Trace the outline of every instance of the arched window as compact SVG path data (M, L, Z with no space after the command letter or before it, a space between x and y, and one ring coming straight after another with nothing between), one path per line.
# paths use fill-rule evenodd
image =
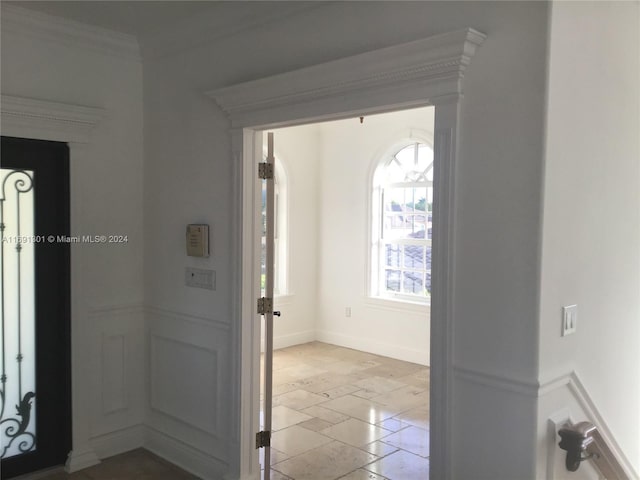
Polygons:
M372 223L371 294L376 297L423 302L429 302L431 287L432 217L433 195L433 149L425 143L413 142L399 147L379 165L374 174L372 212Z

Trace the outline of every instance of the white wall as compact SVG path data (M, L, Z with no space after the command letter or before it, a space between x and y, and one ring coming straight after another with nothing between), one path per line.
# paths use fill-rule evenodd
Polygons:
M540 379L543 384L570 371L575 371L597 410L638 474L640 470L640 328L640 117L640 9L637 2L554 2L552 9L548 105L540 323ZM577 333L567 337L560 337L562 305L578 304ZM566 405L558 401L548 401L543 395L538 414L541 429L548 416ZM576 407L572 413L576 421L589 419L584 409ZM544 436L539 434L540 450Z
M201 92L226 85L461 28L473 27L489 35L465 75L461 114L460 161L457 172L459 195L457 200L456 281L454 324L454 363L456 367L453 445L454 476L458 478L531 478L535 469L536 389L528 387L537 383L539 251L546 56L547 4L539 2L366 2L325 3L278 22L267 22L239 35L231 35L172 56L159 57L145 63L145 230L148 240L145 252L145 296L150 305L182 315L196 315L229 350L217 353L222 370L209 365L191 371L194 376L217 379L217 414L230 421L215 428L216 437L225 438L225 449L212 438L207 451L221 469L237 467L239 420L236 377L241 351L222 327L237 321L228 285L234 276L230 227L239 219L231 219L233 160L227 119ZM211 224L214 247L213 257L201 263L217 270L218 288L215 292L194 292L182 287L184 265L189 263L183 252L184 225L197 220ZM179 370L191 364L174 352L173 357ZM187 335L188 323L175 320L176 329ZM187 434L175 428L174 434L194 447ZM486 442L486 431L493 431L492 442ZM527 387L525 396L519 390L523 383ZM513 431L525 432L513 439Z
M287 180L288 236L288 290L281 295L276 296L274 308L281 311L282 316L274 318L274 345L275 349L316 340L316 326L318 315L318 251L320 247L319 236L319 173L321 161L321 153L320 134L317 126L310 125L275 130L275 156L285 171Z
M132 447L125 440L112 437L141 424L143 417L144 382L143 301L143 255L144 249L142 199L143 146L142 141L142 67L134 39L105 32L90 36L83 26L54 22L51 18L24 12L2 5L2 93L55 102L103 108L106 115L94 129L88 145L72 147L71 209L74 213L71 229L77 235L120 234L129 236L127 244L71 244L72 257L81 255L82 261L78 277L72 279L72 301L79 305L77 322L86 326L86 337L81 340L91 353L87 364L75 366L73 386L88 395L81 406L74 404L74 409L88 409L88 417L74 418L74 432L78 428L86 430L99 456ZM75 371L82 371L84 376L75 376Z

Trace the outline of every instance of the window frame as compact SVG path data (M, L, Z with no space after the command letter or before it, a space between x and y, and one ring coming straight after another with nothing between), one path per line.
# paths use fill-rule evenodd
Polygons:
M373 164L369 184L369 197L370 201L369 216L370 227L368 231L368 264L367 293L369 298L377 300L420 305L431 305L431 295L418 295L402 292L391 292L386 289L385 282L386 265L385 260L385 246L389 244L412 245L418 245L433 249L433 235L428 235L429 223L433 224L433 217L431 222L425 219L425 239L391 239L383 237L384 213L383 209L384 201L383 197L385 189L394 188L431 188L433 196L434 180L413 182L384 182L384 173L397 154L407 147L413 145L424 145L434 153L433 136L426 132L418 132L412 130L408 135L394 142L384 150L382 155L377 155ZM425 267L421 271L423 275L431 275L432 267L427 269L427 253L425 249ZM402 275L405 270L402 257L398 269L401 273L400 281L402 282ZM430 164L432 173L435 161L433 157ZM434 214L426 208L425 215Z

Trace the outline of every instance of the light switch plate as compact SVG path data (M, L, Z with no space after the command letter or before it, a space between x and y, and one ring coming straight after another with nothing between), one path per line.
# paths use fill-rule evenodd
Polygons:
M577 328L577 316L578 314L577 305L573 304L575 305L563 306L562 325L562 336L567 336L567 335L575 333Z
M192 287L214 290L216 281L215 271L206 269L202 269L187 267L185 270L185 285Z

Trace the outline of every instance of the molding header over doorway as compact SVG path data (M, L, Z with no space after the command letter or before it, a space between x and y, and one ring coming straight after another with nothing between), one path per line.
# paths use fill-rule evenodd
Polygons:
M430 104L446 103L457 99L461 93L460 81L477 47L482 44L486 36L471 27L337 60L289 72L212 90L206 93L229 115L233 127L274 127L273 118L290 122L293 115L303 107L307 112L310 106L321 114L313 118L298 117L303 121L316 121L337 111L364 114L383 105L372 105L372 101L379 93L384 92L387 103L392 96L395 109L400 105L416 108L415 98L428 98ZM339 107L333 102L340 102Z
M105 115L105 110L101 108L73 105L2 94L0 104L2 131L3 135L28 138L35 138L47 140L84 143L89 142L90 132Z

